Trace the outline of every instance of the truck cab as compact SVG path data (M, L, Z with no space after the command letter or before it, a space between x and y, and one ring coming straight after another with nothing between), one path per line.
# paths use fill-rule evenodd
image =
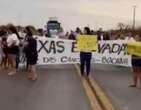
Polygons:
M47 29L48 37L55 38L59 36L57 35L61 32L62 28L61 25L58 21L57 18L50 18L48 22L47 23Z

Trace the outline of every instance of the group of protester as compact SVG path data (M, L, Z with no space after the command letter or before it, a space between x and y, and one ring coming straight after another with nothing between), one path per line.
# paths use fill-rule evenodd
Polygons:
M78 28L76 28L76 31L71 31L70 34L67 33L69 39L76 40L77 34L82 34L93 35L97 35L99 41L100 40L124 40L128 41L137 42L135 41L141 42L141 36L140 32L139 34L133 34L132 32L126 33L116 32L115 34L115 32L110 34L107 32L105 32L105 33L100 30L101 31L94 32L93 30L89 30L91 29L87 27L84 28L84 33L82 33L82 31ZM131 64L132 62L133 78L133 84L129 86L132 87L137 87L141 88L141 58L140 56L132 55L132 60ZM90 65L92 53L90 52L80 52L80 67L82 76L84 76L84 68L86 65L86 75L89 76L90 72Z
M6 29L0 29L0 57L1 67L7 68L8 65L8 67L10 66L11 67L9 71L8 75L13 75L18 72L19 64L20 51L21 51L25 54L27 65L28 75L28 79L31 80L37 80L36 65L38 59L37 44L36 36L35 38L34 35L32 28L29 26L25 27L23 31L24 34L21 34L17 29L15 26L11 25ZM88 27L84 27L83 31L78 28L76 28L76 31L72 31L69 33L67 32L65 36L68 39L72 40L76 40L77 39L77 35L81 34L90 35L96 35L98 36L98 40L108 40L112 39L111 34L105 32L105 33L100 30L96 32L95 32ZM80 54L80 65L81 75L84 76L89 76L90 72L91 60L92 56L92 52L85 51L81 51ZM132 55L132 59L133 75L134 83L130 86L133 87L137 87L138 85L138 80L140 83L140 89L141 87L141 58L138 56ZM131 34L130 33L125 36L127 37L122 37L125 35L119 34L117 32L117 36L114 38L117 40L119 39L131 41L141 41L141 34L134 36ZM43 30L39 30L40 36L45 36L43 32Z
M37 51L37 42L35 38L33 37L33 33L31 28L29 27L31 26L27 26L24 31L26 34L24 38L21 36L20 35L16 27L12 25L11 25L6 29L1 29L0 32L0 53L1 59L0 57L1 67L7 68L7 66L10 67L9 70L8 75L13 75L17 73L18 72L19 64L20 51L21 49L24 53L26 57L27 66L28 72L28 79L32 80L36 80L37 78L36 70L35 65L36 65L38 56Z
M1 67L5 68L10 67L8 74L9 75L13 75L17 73L19 68L19 64L20 52L24 53L26 58L27 67L28 73L28 79L31 80L37 80L36 65L38 58L37 46L37 42L36 38L38 37L34 37L34 35L32 31L32 28L29 26L26 27L22 34L19 32L18 31L16 27L12 25L11 25L6 29L1 29L0 32L0 63ZM80 61L81 63L80 68L82 76L85 76L85 72L84 71L86 65L86 75L88 76L90 72L90 65L92 54L91 52L86 52L82 51L84 52L80 52ZM92 35L89 27L85 27L84 30L84 32L81 31L81 35L82 34ZM44 36L45 36L42 31L39 36L43 37ZM77 35L80 34L77 30L77 34L76 32L75 37L75 39ZM24 38L23 36L24 34Z
M123 32L119 30L105 31L102 30L102 28L98 29L100 30L95 31L91 29L90 31L91 35L97 35L99 41L104 40L127 40L134 37L134 36L138 36L141 34L138 32L134 32L130 31L126 32ZM61 37L63 38L72 40L76 40L77 34L83 34L82 30L78 27L77 27L75 31L71 30L70 32L66 32L65 37Z
M105 32L101 30L103 29L99 29L98 31L91 30L89 27L90 31L89 29L90 32L88 33L92 35L97 35L98 36L98 40L110 40L111 38L109 37L111 37L109 32ZM66 35L65 35L67 39L73 40L77 40L76 39L77 36L75 35L79 34L83 34L83 32L78 26L75 31L70 30L72 31L66 33Z

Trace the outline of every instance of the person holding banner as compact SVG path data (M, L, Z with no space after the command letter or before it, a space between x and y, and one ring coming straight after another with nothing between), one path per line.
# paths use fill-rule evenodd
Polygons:
M129 86L132 87L138 87L138 80L140 83L139 88L141 88L141 56L136 55L135 56L133 52L132 57L132 62L133 76L133 81L134 81L132 85ZM141 36L136 36L135 37L134 41L132 38L132 42L139 41L140 43L141 39L140 37L141 37Z
M38 57L37 48L37 42L35 38L33 38L33 33L30 27L26 27L27 35L27 42L24 44L26 48L26 55L28 67L28 71L29 71L28 75L28 79L33 81L37 80L36 65Z
M80 54L80 65L81 75L84 76L85 74L84 75L85 65L86 67L86 74L88 77L90 73L90 69L91 63L92 53L91 52L81 51ZM91 35L91 32L89 27L85 27L84 30L84 34L87 35Z

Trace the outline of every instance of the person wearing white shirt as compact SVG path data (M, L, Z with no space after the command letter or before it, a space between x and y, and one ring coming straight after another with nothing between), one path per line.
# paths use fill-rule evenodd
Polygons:
M19 45L19 40L16 34L11 34L8 36L7 43L8 47L11 47L12 45L17 46Z
M16 60L17 56L19 53L19 43L20 43L19 39L19 35L16 28L14 26L10 26L12 27L9 27L10 34L9 34L7 39L8 51L8 58L11 65L12 65L11 72L8 73L8 75L12 75L16 73Z

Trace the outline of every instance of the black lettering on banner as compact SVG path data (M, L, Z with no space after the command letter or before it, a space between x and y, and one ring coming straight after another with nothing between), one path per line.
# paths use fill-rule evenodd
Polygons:
M51 63L55 63L56 62L56 58L52 57L50 57L50 61Z
M117 53L118 55L122 53L120 52L123 52L125 56L126 53L126 50L125 50L127 46L126 44L121 44L123 45L117 44L113 44L112 51L113 53ZM116 49L117 47L117 51Z
M61 56L61 62L65 63L66 61L67 63L67 56L63 56L62 58Z
M128 58L114 58L110 57L106 58L108 57L103 57L102 59L102 63L107 64L115 64L113 65L117 64L121 64L128 65Z
M56 50L55 41L51 41L49 49L49 54L52 50L54 54L56 54Z
M127 44L123 44L121 50L122 52L123 50L125 56L126 55L128 54L126 50L127 50Z
M105 43L102 45L99 44L98 48L99 47L98 51L99 50L98 52L103 54L106 50L110 51L108 52L111 53L111 49L110 44Z
M106 57L102 57L102 63L104 64L108 63L108 59L107 61Z
M72 46L71 51L73 53L78 51L75 51L76 48L77 50L77 45L76 47L77 42L72 42Z
M109 53L111 53L111 49L110 44L107 44L103 50L103 54L105 50L109 50Z
M64 56L61 58L61 62L66 63L66 62L73 63L79 62L80 58L76 58Z
M114 54L118 54L118 55L122 53L120 52L124 52L125 55L126 53L126 51L125 51L127 47L127 45L123 44L122 45L120 44L115 43L111 45L107 43L103 43L105 44L99 44L98 46L99 50L98 48L98 53L104 54L107 50L109 53L109 54L113 53Z
M47 57L43 57L43 63L47 63L48 62L48 58Z
M122 58L117 58L119 59L115 59L116 63L119 64L122 62L123 65L124 63L124 62Z
M63 53L65 50L65 48L63 44L65 43L62 41L57 41L57 47L59 47L59 49L57 49L58 54L59 53Z
M44 41L39 40L39 42L41 45L41 46L38 51L38 54L43 48L47 54L53 52L55 54L57 53L55 52L63 53L65 49L64 44L63 46L64 42L63 41L59 41L55 42L56 41L49 41L51 42L47 41L43 42ZM47 43L49 43L49 47L47 48L46 44L47 46ZM59 49L56 48L59 47ZM48 48L49 48L49 49L48 50Z
M118 53L118 56L120 54L121 50L121 45L119 44L114 43L112 46L111 53Z
M45 41L44 44L40 39L39 42L41 45L40 50L39 48L38 53L43 49L48 53L49 53L49 52L46 47L46 45L48 42L49 41Z
M70 61L73 62L77 62L78 58L72 58L74 57L70 58Z
M56 58L54 57L43 57L43 63L56 63Z

